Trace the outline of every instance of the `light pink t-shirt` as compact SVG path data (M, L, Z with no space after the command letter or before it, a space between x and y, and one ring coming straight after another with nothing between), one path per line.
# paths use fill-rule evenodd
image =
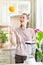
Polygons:
M27 49L27 45L25 43L26 41L33 42L34 39L35 41L35 33L33 29L29 28L25 29L19 28L18 27L14 33L15 37L13 35L12 39L13 37L13 42L16 43L14 41L16 36L16 42L17 40L16 44L17 44L16 50L16 54L19 55L23 56L27 56L27 51L26 53Z

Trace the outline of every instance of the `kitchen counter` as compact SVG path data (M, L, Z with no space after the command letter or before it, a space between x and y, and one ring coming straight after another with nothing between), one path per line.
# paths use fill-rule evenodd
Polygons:
M27 60L29 61L22 64L4 64L7 65L43 65L43 63L41 62L36 62L34 58L30 58Z
M12 47L8 47L0 48L0 52L2 50L13 50L17 48L14 46L10 46Z
M7 65L43 65L43 63L41 62L36 62L34 58L28 58L28 62L27 59L23 64L19 63L21 64L4 64Z
M43 63L39 62L36 62L34 58L29 58L22 64L15 64L15 49L14 48L11 48L7 49L1 49L0 52L0 65L43 65Z
M30 64L4 64L7 65L32 65ZM36 65L43 65L43 63L39 62L36 62ZM33 65L35 65L34 63Z

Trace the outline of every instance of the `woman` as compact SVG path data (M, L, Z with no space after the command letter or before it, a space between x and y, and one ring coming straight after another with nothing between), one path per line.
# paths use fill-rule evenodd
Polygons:
M27 41L32 41L30 42L34 41L35 43L35 35L34 30L30 28L26 28L26 27L28 20L28 15L25 13L23 13L20 17L20 27L15 29L14 34L16 35L12 35L12 42L15 46L17 44L15 57L15 63L24 63L25 59L26 61L27 55L27 51L26 53L27 47L25 43ZM13 37L16 37L16 39L13 39ZM14 42L14 40L15 40L15 41Z

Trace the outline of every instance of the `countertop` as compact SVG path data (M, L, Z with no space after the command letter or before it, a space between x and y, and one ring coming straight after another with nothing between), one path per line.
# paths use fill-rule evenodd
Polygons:
M2 50L13 50L14 49L15 51L16 47L14 46L9 47L7 48L8 47L4 48L0 48L0 52Z
M36 62L36 64L4 64L7 65L43 65L43 63L39 62Z

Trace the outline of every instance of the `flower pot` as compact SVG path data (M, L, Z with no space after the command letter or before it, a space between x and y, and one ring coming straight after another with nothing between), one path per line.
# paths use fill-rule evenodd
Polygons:
M38 49L36 49L35 56L35 58L36 62L40 62L41 61L37 56Z
M3 48L4 43L0 40L0 48Z
M41 61L43 64L43 59Z

